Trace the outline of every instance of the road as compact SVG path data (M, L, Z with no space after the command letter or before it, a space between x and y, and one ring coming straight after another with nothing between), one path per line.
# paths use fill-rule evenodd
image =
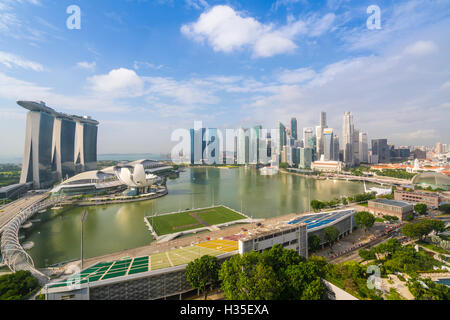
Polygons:
M340 263L353 260L358 261L362 260L359 256L359 250L363 249L367 249L372 247L387 240L388 239L398 234L397 230L395 230L383 236L372 241L361 247L355 248L354 250L340 256L334 259L330 260L330 262L334 264L336 263Z
M3 229L15 216L21 212L21 210L25 209L45 199L49 195L46 193L43 194L28 195L7 205L3 207L0 213L0 231L3 231Z

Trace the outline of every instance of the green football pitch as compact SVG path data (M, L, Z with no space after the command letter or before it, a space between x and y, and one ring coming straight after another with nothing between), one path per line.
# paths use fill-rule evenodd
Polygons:
M172 214L156 216L154 217L147 217L148 221L158 236L189 230L235 221L245 219L246 217L223 206L216 207L191 211L184 211Z

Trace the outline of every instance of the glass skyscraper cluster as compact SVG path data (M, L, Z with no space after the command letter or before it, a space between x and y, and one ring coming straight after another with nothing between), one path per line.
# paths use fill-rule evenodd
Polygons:
M81 117L59 113L48 107L42 102L18 101L19 105L29 110L27 120L24 155L20 183L26 183L33 182L33 188L46 188L50 186L56 181L70 177L79 172L97 169L97 138L98 122L88 117Z

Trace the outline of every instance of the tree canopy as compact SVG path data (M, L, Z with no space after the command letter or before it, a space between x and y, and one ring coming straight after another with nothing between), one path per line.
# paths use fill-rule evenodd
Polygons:
M309 251L313 252L318 250L319 248L320 250L320 244L321 240L319 236L315 235L311 235L313 236L309 236L308 241L308 243Z
M408 223L402 227L402 233L406 236L410 238L416 239L425 237L427 235L432 231L441 232L445 230L445 222L438 220L422 220L416 223Z
M26 298L31 292L39 287L38 280L28 271L18 271L14 273L0 276L0 300L21 300Z
M421 215L426 215L427 213L427 209L428 211L427 205L423 203L419 203L414 206L415 213L416 212Z
M186 280L191 284L193 288L197 289L205 294L205 301L207 297L207 285L211 285L213 287L218 284L218 279L220 264L217 258L209 255L205 255L192 261L187 265L186 270Z
M362 212L359 212L354 215L355 222L359 228L364 228L365 231L371 227L372 227L375 222L375 218L370 212L364 211L360 211Z
M339 231L336 227L332 226L331 226L324 229L324 237L327 242L330 243L331 248L332 246L338 239L339 235Z
M298 255L297 251L284 249L281 245L276 245L263 253L251 252L241 255L235 255L228 260L224 262L220 271L219 277L222 282L222 288L227 299L236 300L309 300L321 299L325 293L326 289L320 278L323 274L320 263L314 261L307 261Z
M439 210L443 213L446 214L450 214L450 204L443 204L439 206Z

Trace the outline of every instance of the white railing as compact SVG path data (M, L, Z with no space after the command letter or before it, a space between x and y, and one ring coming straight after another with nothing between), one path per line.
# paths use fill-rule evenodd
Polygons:
M1 251L4 263L14 272L21 270L25 270L29 271L42 283L48 282L48 277L39 271L34 267L34 263L30 255L24 250L19 241L19 231L21 226L31 217L37 212L52 206L64 199L58 197L50 199L34 204L31 206L20 211L18 215L14 218L5 226L1 239Z

